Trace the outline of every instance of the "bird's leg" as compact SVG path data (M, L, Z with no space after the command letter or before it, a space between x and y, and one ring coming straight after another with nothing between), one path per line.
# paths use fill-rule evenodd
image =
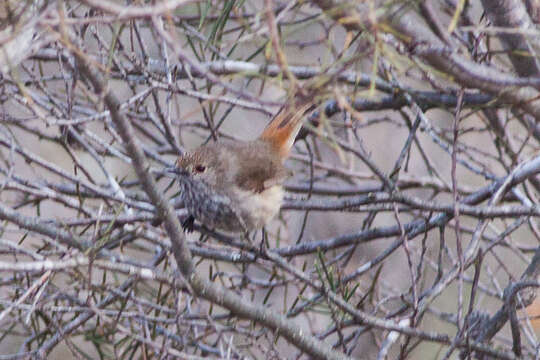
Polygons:
M242 236L245 241L249 243L251 243L250 234L249 232L243 223L243 222L241 223L242 227Z
M265 244L267 240L267 233L264 227L261 230L261 240L259 246L259 253L263 254L265 250Z
M182 223L182 227L185 232L190 233L194 231L194 224L195 218L191 215L189 215Z

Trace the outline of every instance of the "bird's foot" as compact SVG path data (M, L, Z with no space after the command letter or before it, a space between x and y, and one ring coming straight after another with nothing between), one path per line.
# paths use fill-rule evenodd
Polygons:
M194 231L194 224L195 218L191 215L189 215L182 223L182 227L184 231L185 232L190 233Z

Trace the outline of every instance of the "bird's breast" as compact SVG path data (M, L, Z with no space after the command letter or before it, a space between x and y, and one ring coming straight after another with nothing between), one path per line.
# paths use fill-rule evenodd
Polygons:
M260 192L255 192L234 187L225 193L219 193L204 182L189 178L184 178L179 180L183 199L190 214L206 226L230 232L240 232L244 230L250 231L261 228L273 218L279 211L283 200L284 190L280 184L273 185Z

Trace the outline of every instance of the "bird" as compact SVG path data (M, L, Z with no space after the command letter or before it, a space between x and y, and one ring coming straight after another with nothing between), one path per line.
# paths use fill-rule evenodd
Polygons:
M168 170L178 182L182 199L189 215L182 225L185 231L192 232L195 219L207 228L232 233L248 233L253 230L260 229L276 216L280 209L284 195L283 183L290 173L284 164L289 155L296 137L302 126L304 115L315 107L313 99L307 96L296 96L287 102L268 124L258 138L248 141L219 141L203 145L180 156L173 167Z

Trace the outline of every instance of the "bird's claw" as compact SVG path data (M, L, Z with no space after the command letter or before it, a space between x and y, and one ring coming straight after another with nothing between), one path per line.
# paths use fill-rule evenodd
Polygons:
M182 227L184 231L185 232L190 233L194 231L194 224L195 218L191 215L190 214L182 223Z

